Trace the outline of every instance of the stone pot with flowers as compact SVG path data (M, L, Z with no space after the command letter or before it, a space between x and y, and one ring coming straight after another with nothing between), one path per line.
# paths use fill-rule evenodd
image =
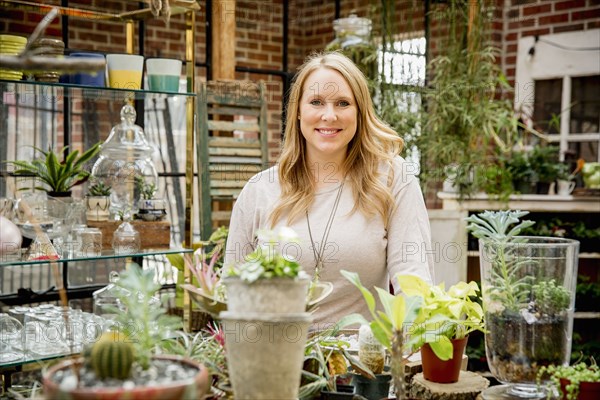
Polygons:
M144 270L136 264L130 264L128 269L122 273L116 284L120 289L118 297L121 306L112 310L117 316L109 332L104 332L92 346L84 350L82 357L59 362L43 373L43 385L46 398L66 398L78 400L117 398L140 399L162 399L201 398L208 390L210 386L207 367L191 359L159 353L159 344L181 325L181 319L166 314L156 296L161 287L155 278L155 273L153 269Z
M100 181L98 181L93 183L88 190L85 200L86 212L86 217L88 221L108 221L110 216L110 203L111 187Z
M140 195L140 199L138 203L138 211L135 216L146 221L159 221L164 219L166 215L166 205L164 200L155 196L158 189L154 182L146 182L143 177L137 176L135 178L135 186Z

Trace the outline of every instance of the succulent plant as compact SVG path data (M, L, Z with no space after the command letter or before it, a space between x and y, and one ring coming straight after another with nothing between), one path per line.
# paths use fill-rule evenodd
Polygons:
M129 377L134 359L134 353L133 348L126 335L115 331L111 331L103 334L93 346L90 355L90 363L97 376L102 379L108 378L123 379Z
M99 181L94 184L88 189L88 194L91 196L109 196L111 193L112 188L101 181Z

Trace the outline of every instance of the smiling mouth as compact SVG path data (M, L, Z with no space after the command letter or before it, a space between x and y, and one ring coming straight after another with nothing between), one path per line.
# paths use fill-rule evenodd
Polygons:
M335 135L336 134L341 131L341 129L337 129L327 128L328 129L322 128L317 128L316 131L322 135L329 136Z

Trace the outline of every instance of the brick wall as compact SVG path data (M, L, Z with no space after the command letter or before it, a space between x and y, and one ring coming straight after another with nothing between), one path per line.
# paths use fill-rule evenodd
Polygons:
M517 46L519 38L528 36L543 35L562 32L587 30L600 28L600 1L594 0L507 0L503 9L503 39L501 44L502 52L501 64L511 84L515 86L515 77Z
M237 79L264 80L267 85L269 104L270 159L276 160L280 144L284 76L280 73L284 67L283 52L283 0L236 1L236 66L280 72L272 74L236 73ZM494 16L492 41L503 51L500 62L511 83L514 84L517 44L519 37L577 30L586 30L600 27L600 0L494 0L497 7ZM287 72L293 73L309 53L325 48L334 38L332 23L335 17L335 2L318 0L293 0L288 3L288 55ZM71 49L107 52L125 52L125 23L69 18L69 45ZM174 16L167 22L160 19L145 22L144 55L148 57L168 57L184 59L184 16ZM423 2L419 0L396 0L394 22L404 31L423 31ZM14 11L3 10L0 19L0 31L29 35L43 16L37 13L24 10ZM378 1L340 0L340 17L346 17L353 12L362 17L370 17L374 23L373 29L375 36L380 30ZM136 2L110 1L92 1L76 0L68 2L71 7L83 6L118 12L135 9ZM202 8L197 14L196 61L205 64L206 38L205 33L206 9L203 3ZM432 4L430 48L435 55L438 41L444 36L444 23L435 17L435 9L444 4ZM46 32L47 36L61 38L61 19L55 19ZM198 80L206 79L206 68L197 68ZM43 4L60 4L60 0L51 0ZM135 49L139 52L139 41Z

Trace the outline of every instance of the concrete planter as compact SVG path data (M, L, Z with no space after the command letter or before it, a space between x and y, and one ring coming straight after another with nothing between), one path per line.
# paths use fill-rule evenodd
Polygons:
M307 313L302 313L282 315L278 314L227 312L221 313L227 353L234 356L228 357L228 367L235 400L248 400L297 399L301 376L305 347L307 339L308 329L312 321L312 316Z
M235 313L272 313L283 314L292 313L296 314L305 312L309 283L310 285L310 279L294 279L286 278L260 279L252 283L248 283L238 278L232 277L228 277L223 280L226 287L227 295L227 305L228 311Z

